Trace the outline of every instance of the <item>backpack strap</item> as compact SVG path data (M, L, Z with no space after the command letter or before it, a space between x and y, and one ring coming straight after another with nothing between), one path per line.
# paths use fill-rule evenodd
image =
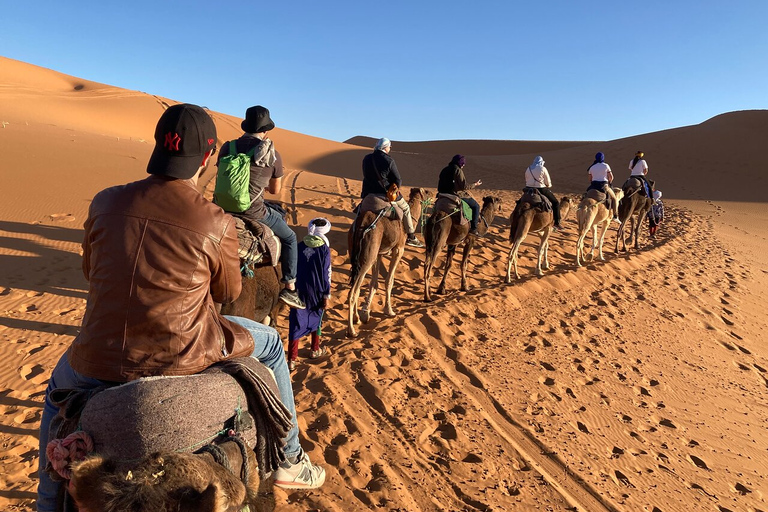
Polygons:
M229 155L232 156L236 156L238 153L236 144L236 140L232 140L229 144ZM252 148L247 152L245 154L252 159L258 146L258 144Z

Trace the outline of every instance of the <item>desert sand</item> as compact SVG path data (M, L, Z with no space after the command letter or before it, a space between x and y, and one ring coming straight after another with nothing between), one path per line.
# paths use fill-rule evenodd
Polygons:
M308 359L309 347L302 347L294 381L303 448L329 471L324 488L308 492L273 491L278 510L541 511L768 511L768 318L764 307L768 285L768 217L764 155L768 110L727 113L696 125L603 142L471 141L393 142L393 153L407 186L435 188L438 172L456 152L466 154L468 180L484 180L476 194L502 197L503 210L471 256L469 292L459 292L457 270L448 278L449 292L430 304L423 303L423 252L409 247L398 270L393 294L397 317L385 318L378 294L371 320L356 339L345 338L348 264L346 234L360 189L360 159L369 151L373 139L358 136L342 144L275 128L272 136L288 167L280 199L289 209L289 224L303 237L308 220L320 215L331 219L335 293L322 331L332 356L318 362ZM82 227L91 197L102 188L144 178L156 120L173 100L80 79L0 57L0 343L0 510L34 511L39 424L45 387L52 368L78 332L88 290L80 265ZM502 284L509 247L509 217L523 183L523 171L537 153L544 155L557 194L580 193L588 184L586 170L596 150L604 152L620 183L628 176L627 162L641 148L664 199L668 216L653 243L643 228L640 250L614 254L615 227L606 236L606 261L575 267L576 224L573 213L550 241L550 268L542 278L533 276L536 236L530 236L520 249L521 280ZM239 135L239 119L211 111L222 142ZM211 197L213 168L202 179L203 193ZM287 317L278 318L278 330L287 336Z

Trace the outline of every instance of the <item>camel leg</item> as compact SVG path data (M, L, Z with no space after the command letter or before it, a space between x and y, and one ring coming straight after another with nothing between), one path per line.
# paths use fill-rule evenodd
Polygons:
M599 235L598 242L597 247L598 245L598 254L600 262L605 260L603 253L603 245L605 236L608 230L610 224L610 220L603 224ZM598 228L596 226L596 235Z
M436 256L437 251L436 249L433 253L427 252L425 257L424 268L424 302L431 302L430 283L432 270Z
M551 231L551 227L544 229L540 236L540 243L539 247L537 260L536 275L541 276L543 275L542 264L543 260L546 260L547 256L546 257L548 240ZM545 268L548 268L548 263L547 263Z
M517 229L514 237L513 244L508 257L506 283L511 283L511 270L514 266L514 270L516 279L520 279L517 263L519 247L526 237L530 226L530 220Z
M438 230L437 223L433 228L433 232L438 231L437 236L433 236L433 241L434 247L430 248L428 247L426 252L424 277L425 283L425 296L424 300L427 302L431 302L431 295L430 284L435 261L445 245L450 229L447 231L443 229Z
M599 246L598 239L598 227L595 223L591 227L591 245L589 257L589 261L594 261L595 249Z
M360 318L364 324L370 320L370 311L373 300L378 288L378 284L381 262L380 256L378 256L372 266L372 274L370 282L370 287L365 301L363 305L360 309Z
M627 221L627 219L623 219L621 222L619 227L617 231L617 235L615 252L618 253L626 251L626 243L623 237L624 228ZM609 223L610 225L610 220Z
M641 210L637 218L637 220L635 228L635 240L634 247L639 250L639 235L643 224L642 220L644 219L647 212L645 210Z
M464 292L468 290L467 282L466 277L467 270L469 257L474 245L475 239L474 237L469 237L466 241L463 250L463 255L461 265L461 286L460 290Z
M548 259L548 252L549 238L553 229L550 227L546 229L546 235L544 236L543 261L543 270L549 270L550 266Z
M385 311L387 316L392 317L397 316L392 306L391 297L391 293L393 286L397 267L404 253L404 245L395 249L396 253L392 256L390 265L389 274L387 278L385 289Z
M360 324L360 320L358 304L362 286L364 280L374 263L379 260L374 260L374 262L365 262L361 267L359 272L350 289L348 300L349 316L348 320L347 337L357 337L357 332L355 325Z
M448 246L445 262L443 268L443 275L440 283L436 292L436 293L441 295L445 293L446 283L447 277L449 273L452 266L456 246Z

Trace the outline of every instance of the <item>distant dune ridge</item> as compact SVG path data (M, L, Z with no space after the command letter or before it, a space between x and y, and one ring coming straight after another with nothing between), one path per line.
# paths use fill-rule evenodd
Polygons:
M372 509L422 511L464 510L703 511L768 511L768 349L766 345L768 282L768 217L764 146L768 132L768 110L729 112L694 125L608 141L446 141L398 142L396 133L371 134L335 142L278 128L270 133L287 166L281 200L289 211L288 221L301 238L310 219L320 215L330 218L335 290L322 331L332 356L319 362L308 359L309 347L302 347L294 380L303 447L329 471L324 488L309 492L274 491L278 510L364 511ZM34 511L38 429L45 386L51 370L77 333L85 310L87 284L82 275L80 243L90 200L102 188L145 178L157 118L174 100L88 81L0 56L0 359L0 442L5 449L0 479L0 510ZM458 292L458 269L448 278L448 294L423 304L423 252L408 248L396 277L392 300L399 316L385 319L377 296L371 321L354 341L344 338L348 271L346 234L361 187L360 161L380 136L390 137L405 186L436 187L439 170L458 152L467 156L467 179L484 181L475 198L493 194L503 200L503 210L472 254L468 292ZM615 228L606 237L606 261L575 268L576 223L573 213L550 241L550 268L541 279L533 277L537 237L531 234L520 250L521 281L502 285L509 248L509 217L524 181L522 172L538 153L544 157L558 195L581 193L588 184L587 168L597 151L603 151L620 185L628 175L627 165L637 150L644 151L669 215L652 244L643 228L640 251L614 255ZM240 118L210 111L218 127L220 144L240 134ZM211 166L202 178L201 191L210 198L216 169ZM287 319L282 317L277 328L286 337Z

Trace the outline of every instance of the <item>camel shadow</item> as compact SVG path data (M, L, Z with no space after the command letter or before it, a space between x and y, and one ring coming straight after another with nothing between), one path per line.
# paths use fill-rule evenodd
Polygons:
M9 233L14 236L0 235L0 249L9 254L0 255L0 281L7 286L20 288L41 293L85 299L87 294L86 282L82 274L82 258L79 253L79 246L82 241L84 230L15 222L0 221L0 232ZM63 250L46 245L45 240L50 240L54 245L71 245L71 250ZM41 242L29 239L30 235L45 239ZM24 256L15 255L20 253Z

